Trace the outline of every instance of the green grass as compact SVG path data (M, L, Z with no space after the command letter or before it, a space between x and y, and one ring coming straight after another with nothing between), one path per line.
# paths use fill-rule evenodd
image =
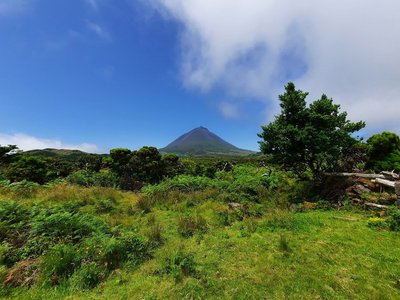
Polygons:
M11 299L230 299L400 299L400 236L398 232L368 227L368 221L372 214L356 210L335 211L310 210L296 213L272 207L268 204L251 207L256 213L250 217L229 211L225 199L219 199L215 192L206 191L175 195L173 199L160 199L149 209L144 210L137 204L139 196L132 193L123 193L111 189L83 188L71 186L56 187L40 190L35 195L20 201L25 208L38 204L49 207L71 202L69 195L79 202L80 213L94 216L105 221L113 231L128 230L147 238L150 245L154 245L151 258L138 265L121 264L118 268L111 270L93 289L81 287L79 278L85 278L90 286L91 280L86 277L97 268L90 265L55 286L36 284L29 288L3 288L1 296ZM189 235L182 235L179 229L181 219L201 220L201 227ZM0 194L0 202L13 197L8 190L5 195ZM111 202L110 209L104 203L106 197Z

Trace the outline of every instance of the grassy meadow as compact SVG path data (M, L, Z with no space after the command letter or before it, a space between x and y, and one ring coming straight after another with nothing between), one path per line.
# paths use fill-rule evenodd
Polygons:
M125 192L113 188L95 187L83 187L64 182L58 182L42 186L26 183L2 186L0 196L0 278L3 283L0 296L9 299L328 299L400 299L400 241L398 232L389 230L386 219L375 217L374 213L346 205L340 210L327 208L320 204L289 204L298 184L284 172L275 172L273 176L263 177L258 169L250 166L240 166L213 179L202 177L178 176L155 185L145 187L141 193Z

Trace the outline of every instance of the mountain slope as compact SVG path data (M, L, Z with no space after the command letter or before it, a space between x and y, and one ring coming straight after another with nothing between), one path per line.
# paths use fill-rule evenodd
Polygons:
M184 134L165 147L160 149L161 152L170 153L174 153L180 155L245 155L253 153L252 151L241 149L227 142L215 134L211 132L206 128L202 127L198 127Z
M70 160L73 161L77 160L82 157L89 155L88 153L79 150L59 149L45 148L47 149L41 149L26 151L27 154L34 156L50 157L55 158L62 158L66 160Z

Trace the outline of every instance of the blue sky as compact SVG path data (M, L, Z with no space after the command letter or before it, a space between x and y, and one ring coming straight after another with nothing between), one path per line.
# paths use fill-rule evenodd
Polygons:
M50 147L82 149L88 151L105 152L114 147L138 148L144 145L164 146L181 134L198 126L204 126L239 147L256 150L260 126L271 120L278 111L277 96L287 81L294 80L300 88L311 92L310 98L326 93L343 106L355 120L362 119L371 125L366 134L388 129L399 133L400 125L396 117L400 112L399 100L395 101L399 76L399 20L395 8L400 8L396 1L388 0L378 7L370 1L354 1L365 8L364 15L356 15L360 7L356 5L340 10L346 2L332 2L332 20L340 19L340 23L322 22L320 8L317 1L305 1L302 7L294 7L287 1L238 1L233 4L226 0L150 0L118 0L0 0L0 144L15 143L24 149ZM377 112L375 105L378 94L381 105L393 107L389 112ZM375 21L363 22L368 13L380 17ZM393 22L381 22L388 19Z

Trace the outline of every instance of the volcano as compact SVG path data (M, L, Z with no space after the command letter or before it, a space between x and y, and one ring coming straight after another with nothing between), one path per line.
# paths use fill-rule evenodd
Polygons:
M166 153L172 153L185 156L212 156L219 155L217 156L227 155L231 156L238 155L246 155L254 153L253 151L241 149L227 142L204 127L198 127L182 135L165 147L160 149L161 152Z

